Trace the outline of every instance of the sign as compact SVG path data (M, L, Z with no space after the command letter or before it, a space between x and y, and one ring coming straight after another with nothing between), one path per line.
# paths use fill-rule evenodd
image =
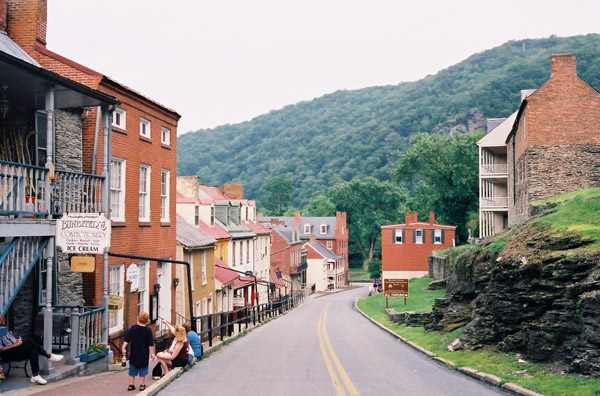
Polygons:
M126 277L128 282L131 282L131 285L130 292L134 292L138 290L139 288L139 267L134 263L132 263L128 268Z
M96 254L102 254L105 248L110 247L111 227L111 221L107 219L102 213L72 213L64 215L57 220L56 235L56 245L61 249L63 253Z
M108 311L111 312L116 312L121 309L122 309L123 303L123 299L121 296L117 295L109 295L108 298Z
M234 297L233 300L233 305L237 307L241 307L245 306L245 301L244 297Z
M92 256L72 256L70 261L71 265L71 272L91 273L95 271L95 258Z
M384 293L385 297L408 297L409 294L408 289L408 279L384 279Z

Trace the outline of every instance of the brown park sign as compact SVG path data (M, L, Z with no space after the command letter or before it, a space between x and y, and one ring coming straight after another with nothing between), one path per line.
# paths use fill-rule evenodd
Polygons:
M384 279L384 293L385 297L405 297L405 298L409 296L408 287L408 279Z
M91 256L71 256L71 271L75 272L79 272L90 273L95 271L95 258Z

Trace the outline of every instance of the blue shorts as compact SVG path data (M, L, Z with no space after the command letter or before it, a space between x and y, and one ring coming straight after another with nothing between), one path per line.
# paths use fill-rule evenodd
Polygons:
M149 369L148 370L148 366L142 367L137 367L130 364L129 369L129 376L133 377L137 376L141 377L145 377L148 373Z

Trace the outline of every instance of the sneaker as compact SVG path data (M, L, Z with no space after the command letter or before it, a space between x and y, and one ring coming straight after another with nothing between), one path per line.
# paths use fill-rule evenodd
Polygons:
M33 383L37 383L41 385L44 385L48 382L44 379L38 374L39 375L33 376L31 378L31 382Z
M51 354L49 360L55 362L61 361L64 357L63 355L55 354Z

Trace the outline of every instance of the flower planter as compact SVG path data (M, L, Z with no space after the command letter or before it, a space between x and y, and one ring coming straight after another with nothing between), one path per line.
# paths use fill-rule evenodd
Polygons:
M92 354L85 353L80 356L80 360L83 362L90 362L98 359L107 355L107 353L108 347L104 352L100 352L90 353Z

